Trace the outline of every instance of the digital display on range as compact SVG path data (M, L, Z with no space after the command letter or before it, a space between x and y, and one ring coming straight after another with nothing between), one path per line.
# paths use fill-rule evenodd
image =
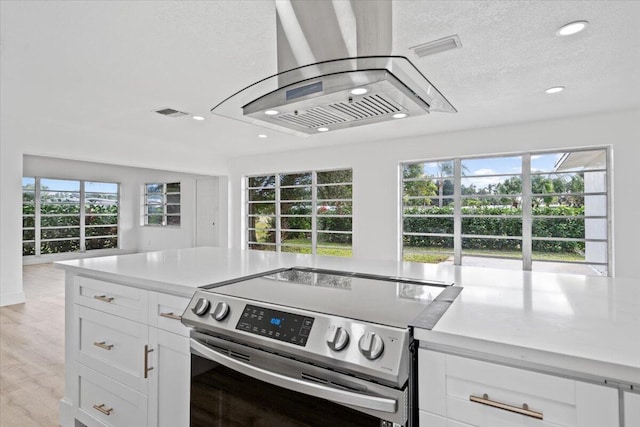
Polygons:
M236 329L301 346L305 346L315 318L285 312L251 305L246 305L238 323Z

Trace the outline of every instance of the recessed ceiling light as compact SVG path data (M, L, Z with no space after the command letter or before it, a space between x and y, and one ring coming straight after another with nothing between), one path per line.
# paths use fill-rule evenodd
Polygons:
M407 114L405 113L397 113L392 116L395 119L399 119L407 117Z
M356 88L352 90L351 89L351 94L356 95L362 95L367 93L368 91L368 89L364 88Z
M276 115L280 113L276 110L267 110L263 113L266 115Z
M563 36L572 35L584 30L588 25L588 21L576 21L564 25L557 30L556 35Z
M192 116L193 119L198 121L202 121L206 119L202 116L194 115L196 116Z
M265 134L258 134L257 136L260 138L266 138L269 137Z
M325 127L321 127L317 128L317 131L320 132L325 132L329 131L329 128Z
M557 87L552 87L545 90L545 93L549 94L553 94L561 92L566 88L562 86L555 86Z

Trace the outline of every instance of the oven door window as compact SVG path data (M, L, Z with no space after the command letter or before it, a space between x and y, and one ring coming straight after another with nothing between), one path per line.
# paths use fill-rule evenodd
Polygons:
M198 373L194 370L191 383L191 427L198 427L301 427L305 426L380 427L380 419L332 402L286 389L260 381L192 354L192 367L198 366Z

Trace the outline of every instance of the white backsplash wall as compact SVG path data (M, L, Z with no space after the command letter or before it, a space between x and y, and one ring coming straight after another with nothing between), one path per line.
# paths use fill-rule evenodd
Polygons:
M329 147L276 154L234 158L230 163L230 227L231 247L244 247L242 236L244 224L241 192L243 175L353 167L353 201L354 205L353 258L382 260L399 258L399 163L405 161L445 158L457 156L496 154L527 151L611 145L613 149L613 168L614 270L617 277L640 277L640 271L636 266L636 246L640 240L640 229L638 225L637 195L638 167L640 160L640 110L589 116L418 137L377 143Z

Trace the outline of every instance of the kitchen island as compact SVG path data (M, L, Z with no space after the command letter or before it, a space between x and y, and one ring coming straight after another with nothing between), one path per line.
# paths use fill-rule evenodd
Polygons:
M112 395L132 391L127 399L140 404L130 409L142 425L162 425L163 399L179 403L178 392L168 393L163 388L161 358L167 359L173 368L183 362L182 394L188 394L188 332L176 320L196 288L285 267L302 266L454 283L465 288L434 327L426 330L416 319L414 336L420 341L420 368L421 424L428 425L487 425L514 422L512 409L496 417L476 409L485 405L472 402L471 409L461 409L455 404L466 405L470 397L460 398L460 376L467 376L463 367L478 364L478 370L513 376L514 388L530 383L541 389L540 393L517 389L517 397L533 395L531 409L539 405L536 395L548 392L538 382L559 381L553 388L569 390L564 394L545 398L560 403L557 419L553 408L546 411L550 425L598 425L578 423L591 417L586 401L592 398L606 401L605 420L611 425L623 425L624 419L633 420L640 408L636 394L640 384L640 286L633 280L523 272L472 267L361 260L293 254L211 248L192 248L59 262L57 266L66 270L66 373L65 396L61 403L61 424L72 427L75 419L91 424L111 425L117 412L102 401L83 402L81 390L92 393L102 380L108 382ZM105 350L111 343L83 343L83 332L105 323L119 325L130 334L134 328L145 353L132 364L112 367L105 358L118 350ZM490 399L513 387L509 384L487 384ZM116 308L111 291L122 295L123 304ZM172 411L178 420L184 418L184 411ZM474 378L474 384L489 381L493 378ZM454 418L453 413L467 414L461 419ZM174 368L168 374L180 379ZM431 406L423 396L430 396Z

